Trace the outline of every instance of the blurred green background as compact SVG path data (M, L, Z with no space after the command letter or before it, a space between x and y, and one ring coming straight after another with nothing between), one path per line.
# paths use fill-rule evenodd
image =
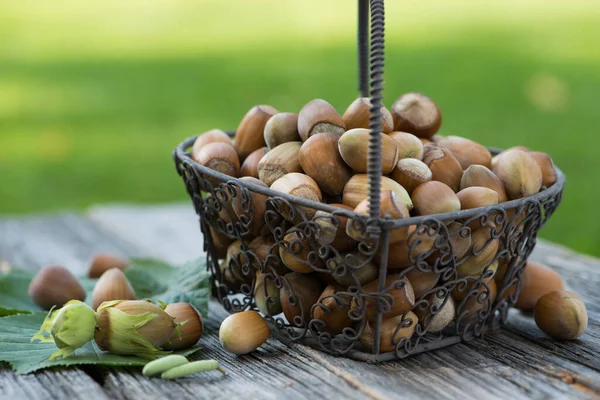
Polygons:
M234 130L243 114L254 104L271 104L280 110L298 111L305 102L318 97L329 100L341 113L357 95L355 65L356 1L328 0L283 1L279 0L128 0L53 0L0 1L0 213L23 213L85 207L102 202L162 202L187 200L184 188L172 165L171 150L184 138L215 127ZM551 1L547 0L400 1L387 1L385 94L388 106L405 91L421 91L437 101L445 117L440 133L465 136L491 146L506 147L520 144L549 153L569 177L562 205L541 236L585 252L600 256L600 212L595 199L600 195L598 161L600 113L600 3L596 0Z

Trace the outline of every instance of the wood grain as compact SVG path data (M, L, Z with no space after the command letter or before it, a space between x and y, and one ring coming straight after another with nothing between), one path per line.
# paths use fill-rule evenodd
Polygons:
M143 378L137 369L89 368L68 368L20 376L0 367L0 398L100 398L123 399L154 398L193 398L228 399L247 398L276 399L315 398L382 399L434 397L444 399L465 398L484 399L600 398L600 301L595 295L600 284L600 261L574 253L559 246L540 241L532 257L557 269L571 288L581 295L588 307L590 323L587 333L577 342L561 342L550 340L536 328L532 319L516 311L512 311L507 328L483 339L398 361L374 365L331 356L302 345L285 346L272 338L255 353L238 357L225 353L218 343L218 325L227 314L215 301L211 302L206 334L202 341L204 347L201 358L217 358L230 373L224 377L217 373L208 373L175 381ZM105 207L92 209L88 216L67 213L55 216L43 216L20 219L0 219L0 258L19 266L34 269L48 263L59 263L80 274L84 273L89 259L94 252L107 251L123 256L155 256L174 263L200 256L202 240L192 208L186 204L160 207Z

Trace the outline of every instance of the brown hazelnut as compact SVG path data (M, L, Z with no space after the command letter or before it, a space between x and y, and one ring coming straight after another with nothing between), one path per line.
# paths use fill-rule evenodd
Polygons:
M258 165L260 161L268 151L268 147L263 147L256 150L249 155L244 161L241 166L240 171L240 176L245 177L243 176L253 177L259 179L258 170Z
M339 153L344 160L355 172L362 173L366 173L368 164L368 153L370 134L369 129L357 128L345 132L339 139L338 143ZM380 133L381 139L381 145L382 163L381 161L382 174L389 174L393 169L398 161L398 146L395 140L388 135Z
M435 142L439 146L445 148L451 151L453 156L458 160L463 170L466 169L471 165L476 164L491 168L491 162L492 156L489 150L480 144L468 139L457 136L449 136L445 137L441 137Z
M412 158L422 160L423 156L423 147L424 145L421 139L412 134L404 132L393 132L388 135L395 140L398 145L399 159Z
M460 183L460 190L475 186L486 187L495 191L498 195L498 203L502 203L508 200L503 184L500 180L491 170L484 166L480 165L471 165L463 173Z
M394 122L394 130L412 133L419 137L426 138L430 138L437 132L440 127L442 119L441 112L435 103L428 97L422 94L411 92L403 95L393 104L391 110Z
M424 153L423 162L428 166L432 173L432 180L444 183L450 187L453 191L457 192L459 189L461 178L462 178L463 170L460 164L448 149L430 146L429 145L424 147Z
M366 97L362 97L355 100L347 109L342 117L345 123L346 129L348 130L356 128L362 128L369 129L369 120L371 113L371 99ZM390 112L383 104L380 109L382 117L382 133L388 133L393 131L393 118Z
M338 149L338 141L340 138L337 134L327 133L319 133L313 135L304 142L299 150L298 157L300 165L306 174L315 180L324 193L332 195L337 195L341 194L346 183L352 176L352 171L346 164L340 155Z
M264 182L267 186L270 186L278 179L289 173L296 172L302 172L298 155L302 142L286 142L272 149L259 161L258 170L259 179Z
M346 127L342 118L337 112L334 107L324 100L320 99L316 99L306 104L299 113L298 122L298 131L302 141L306 141L311 136L318 133L333 133L340 136L346 131Z
M292 113L279 113L272 116L267 122L264 129L264 137L266 144L269 149L273 149L279 145L288 142L301 141L298 131L298 114Z
M586 330L588 323L588 317L586 308L584 303L580 297L574 293L560 290L562 291L554 291L546 294L539 299L535 307L535 321L538 327L546 334L556 339L567 340L573 340L582 335Z
M259 105L251 108L242 119L236 131L234 143L241 161L244 161L246 157L256 150L266 146L264 138L264 131L267 121L274 115L278 113L276 109L268 105Z
M67 302L71 300L77 300L84 301L86 296L85 291L77 279L65 268L60 266L51 265L43 268L35 275L30 284L28 290L28 294L34 303L44 309L48 310L54 307L61 307Z
M412 193L416 187L421 184L432 180L432 173L428 166L420 160L413 158L406 158L398 161L396 166L390 176L394 180L404 187L408 193Z

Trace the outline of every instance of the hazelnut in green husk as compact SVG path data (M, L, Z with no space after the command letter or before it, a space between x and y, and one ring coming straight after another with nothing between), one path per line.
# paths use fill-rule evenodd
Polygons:
M167 342L176 329L177 325L171 317L162 308L148 301L117 301L103 302L97 310L95 341L100 349L116 354L131 355L152 359L161 354L165 354L160 347Z
M42 342L54 342L60 350L57 351L50 356L50 360L59 357L65 358L94 338L95 327L96 323L96 313L89 306L82 302L77 300L71 300L58 310L51 310L45 320L37 334L32 337L31 341L38 340ZM51 336L45 336L47 332Z

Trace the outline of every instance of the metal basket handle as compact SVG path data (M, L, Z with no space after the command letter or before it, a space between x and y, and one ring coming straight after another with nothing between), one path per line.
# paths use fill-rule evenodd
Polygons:
M380 209L381 171L382 158L381 149L382 116L381 111L382 103L384 55L384 35L385 21L384 0L358 0L358 74L360 94L364 97L370 97L371 103L369 128L370 134L368 154L369 202L369 216L371 220L379 219ZM368 232L370 236L379 236L381 230L379 224L371 222L368 226ZM369 33L369 14L370 16L370 36ZM369 55L369 62L366 61ZM368 79L370 72L370 82Z

